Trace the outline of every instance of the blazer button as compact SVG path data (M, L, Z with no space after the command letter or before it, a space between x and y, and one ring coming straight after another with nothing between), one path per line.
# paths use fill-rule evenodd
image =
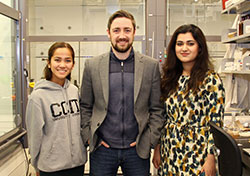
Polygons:
M100 123L98 123L97 126L100 126Z

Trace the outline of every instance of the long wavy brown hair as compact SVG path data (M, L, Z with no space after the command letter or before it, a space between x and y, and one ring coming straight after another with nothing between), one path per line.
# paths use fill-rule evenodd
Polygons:
M177 38L179 34L184 34L190 32L198 44L199 48L198 54L195 59L195 63L191 71L190 77L186 91L192 90L195 94L198 90L200 85L203 81L208 70L213 69L213 66L209 59L208 46L207 48L206 39L203 33L200 28L192 24L186 24L188 25L183 25L177 28L172 37L168 46L167 51L167 57L165 61L162 66L161 92L161 100L164 101L174 92L175 92L178 86L178 82L179 78L182 74L183 70L182 62L178 58L175 51L176 43Z

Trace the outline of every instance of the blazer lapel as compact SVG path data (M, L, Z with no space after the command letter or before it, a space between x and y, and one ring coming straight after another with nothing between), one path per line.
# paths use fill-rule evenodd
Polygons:
M138 55L139 54L135 52L135 69L134 67L135 72L134 75L135 73L134 80L135 78L134 83L134 103L136 102L139 92L141 85L142 80L143 72L144 67L143 60L142 56Z
M102 85L102 87L104 99L106 103L106 105L108 104L109 88L109 54L105 55L104 55L100 62L99 68L101 81Z

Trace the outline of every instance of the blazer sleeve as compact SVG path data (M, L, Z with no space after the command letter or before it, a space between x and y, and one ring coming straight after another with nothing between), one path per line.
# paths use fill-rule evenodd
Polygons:
M158 62L154 64L154 69L152 83L152 87L150 95L149 104L149 115L150 113L149 122L149 126L151 134L150 138L151 142L151 147L154 148L159 142L159 140L161 133L162 128L165 122L165 119L163 115L164 109L164 105L160 100L161 93L160 88L160 73L159 64Z
M88 59L87 61L86 59L84 71L82 78L82 83L80 93L80 99L81 125L81 133L84 144L87 144L88 141L90 136L90 119L92 115L93 105L94 101L94 97L93 93L91 76Z

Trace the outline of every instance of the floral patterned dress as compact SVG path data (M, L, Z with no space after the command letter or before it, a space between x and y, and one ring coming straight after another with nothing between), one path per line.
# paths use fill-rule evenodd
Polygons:
M214 143L212 135L209 131L209 121L215 122L218 126L222 126L222 118L224 114L224 88L218 74L214 72L209 71L199 89L198 93L195 95L190 91L185 95L185 90L190 76L180 76L178 83L179 83L178 90L174 93L165 101L166 105L166 123L161 138L161 153L162 159L160 168L158 174L162 176L185 176L200 175L202 167L208 154L213 154L213 145Z

